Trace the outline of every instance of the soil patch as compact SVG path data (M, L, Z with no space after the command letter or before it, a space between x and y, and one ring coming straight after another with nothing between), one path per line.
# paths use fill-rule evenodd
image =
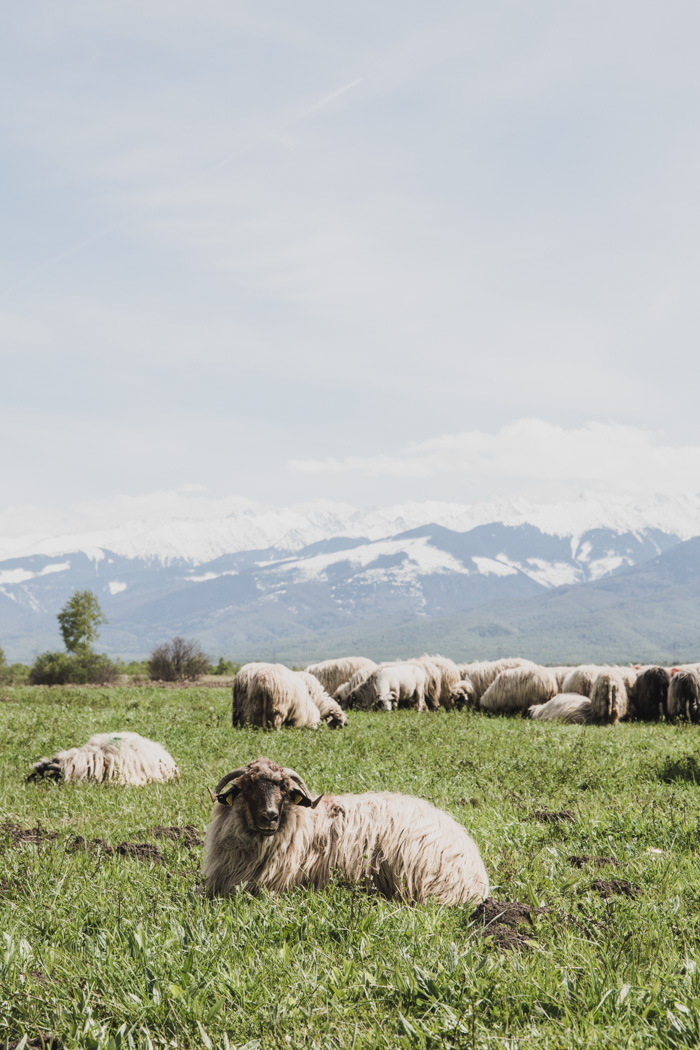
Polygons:
M108 856L124 856L155 864L164 864L164 859L158 847L151 844L125 842L113 847L102 839L88 840L81 836L77 836L67 847L69 851L74 852L80 850L100 850Z
M546 914L550 909L533 907L519 902L500 902L489 898L477 907L472 917L479 927L482 936L490 937L497 947L506 949L527 947L534 929L533 916Z
M173 841L182 841L185 846L189 848L194 848L203 845L204 840L198 829L193 825L187 825L183 826L157 826L150 829L150 833L155 837L161 839L167 839Z
M24 1044L24 1050L61 1050L62 1045L57 1037L49 1035L44 1036L38 1035L28 1039ZM15 1050L22 1042L21 1038L17 1043L10 1044L10 1050Z
M618 866L619 862L615 858L602 856L578 855L572 855L567 858L572 865L580 869L586 865L591 864L597 867L614 866Z
M531 819L544 823L556 824L569 823L575 822L576 818L576 814L571 810L551 811L543 810L539 810L534 812Z
M590 888L606 899L615 896L625 896L631 898L637 897L639 892L639 887L633 885L627 881L622 879L605 880L600 879L593 882Z
M11 842L11 846L16 847L22 844L26 843L38 845L46 841L54 840L58 837L58 833L47 830L38 825L33 828L25 829L11 822L6 822L0 825L0 832L10 836Z

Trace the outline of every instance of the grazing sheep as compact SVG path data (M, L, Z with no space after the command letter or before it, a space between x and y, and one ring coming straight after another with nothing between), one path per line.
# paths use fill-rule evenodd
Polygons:
M571 724L585 724L591 721L591 700L587 697L578 694L560 693L544 704L531 706L526 713L530 719L536 719L546 721L558 721Z
M463 708L473 708L477 706L478 702L475 688L470 678L466 677L458 681L454 687L450 697L450 707L459 710Z
M354 882L371 882L384 896L421 904L431 897L444 905L483 900L488 894L488 879L477 845L464 828L449 815L417 797L388 793L373 793L320 796L314 800L299 774L266 758L261 758L224 776L211 796L216 801L205 841L204 874L208 893L227 896L243 885L252 892L263 886L274 893L298 886L324 887L336 876Z
M252 663L242 667L234 681L232 693L232 720L234 725L255 724L263 728L278 729L284 724L299 727L315 727L324 718L331 727L345 724L346 718L342 710L323 690L316 678L303 672L295 672L281 664Z
M545 703L556 695L558 691L556 679L546 668L537 665L530 667L515 667L500 672L481 698L480 705L481 709L497 713L523 713L531 706Z
M563 693L563 688L564 682L572 669L571 666L558 666L548 667L548 669L554 676L557 682L558 689Z
M164 782L177 777L179 773L176 763L167 751L160 744L129 731L94 735L81 747L57 752L50 758L43 758L34 764L34 770L27 779L33 781L42 777L68 781L115 781L121 785L141 786L151 782Z
M379 668L390 665L384 662L373 666L363 667L356 671L348 681L337 688L333 693L333 698L344 707L346 705L348 696L359 686L363 684L372 673Z
M418 663L406 662L383 666L371 673L366 680L348 695L345 702L347 708L357 708L366 710L377 709L392 710L398 707L412 707L420 711L426 710L425 693L426 677L426 669Z
M321 716L331 728L339 728L347 725L347 715L340 706L328 693L315 675L305 672L296 672L305 681L311 699L318 709Z
M368 658L356 656L327 660L307 666L304 671L315 676L328 694L334 694L337 689L349 681L357 671L364 668L375 669L378 665Z
M600 670L594 680L590 696L592 704L592 721L596 723L615 725L626 716L628 705L627 693L623 677L617 668L611 667Z
M654 721L666 718L668 694L671 676L668 670L661 666L652 666L639 671L637 676L633 699L629 707L629 715L637 720Z
M667 700L667 711L668 717L671 721L684 720L695 723L700 722L700 674L694 670L679 671L671 677Z
M495 661L477 661L457 665L462 680L469 679L474 687L477 708L484 693L502 671L520 667L537 667L532 661L522 658L503 658Z
M598 674L610 669L602 665L598 665L586 664L571 668L562 685L562 692L571 693L576 693L584 696L591 697L594 681Z
M428 671L428 677L430 681L426 680L426 689L425 693L426 705L433 710L441 706L450 709L454 706L451 700L453 690L462 677L459 668L451 659L438 655L431 655L425 654L413 662L424 665Z

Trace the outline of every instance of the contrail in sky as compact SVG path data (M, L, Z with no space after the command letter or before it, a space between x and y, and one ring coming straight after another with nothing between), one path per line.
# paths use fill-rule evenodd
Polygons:
M231 153L208 166L199 172L177 183L172 188L179 189L197 183L218 169L256 148L261 144L272 139L281 132L299 123L326 106L361 83L362 79L358 78L335 90L320 100L283 123L249 141ZM122 227L153 210L154 204L133 211L100 228L85 238L50 258L28 273L5 287L0 295L0 301L10 292L57 265L64 260L77 254L85 248L102 239L110 233Z

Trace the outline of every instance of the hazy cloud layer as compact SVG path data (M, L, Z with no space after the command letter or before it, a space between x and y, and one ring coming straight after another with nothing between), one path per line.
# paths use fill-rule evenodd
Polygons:
M699 441L695 400L700 377L695 277L700 261L697 203L700 9L681 0L521 4L449 0L436 8L411 0L345 5L160 0L17 4L3 21L0 88L13 102L0 117L4 218L0 254L0 339L6 356L0 393L0 442L8 455L1 498L5 506L62 506L203 485L217 500L235 492L275 504L328 496L361 504L408 498L453 498L456 477L508 496L534 483L546 489L677 484ZM535 476L505 437L513 426L538 462L551 464L551 477ZM568 474L558 453L547 451L547 427L560 429L576 470ZM343 469L288 471L287 460L309 463L327 459ZM520 419L542 421L524 435Z

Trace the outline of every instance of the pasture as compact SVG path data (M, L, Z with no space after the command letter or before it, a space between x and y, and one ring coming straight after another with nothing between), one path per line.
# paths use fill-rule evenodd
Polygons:
M285 730L272 734L230 726L230 692L220 688L3 688L0 697L0 1046L83 1048L157 1047L256 1048L502 1048L689 1047L700 1044L700 744L697 727L650 724L567 726L465 712L350 713L347 730ZM207 791L225 772L262 754L298 770L313 792L392 790L418 795L447 810L470 830L482 850L496 902L520 902L520 909L493 908L475 916L473 908L410 907L386 901L359 887L337 884L327 890L211 901L200 892L201 844L211 807ZM181 766L180 781L141 788L24 782L32 761L102 731L133 729L163 743Z

